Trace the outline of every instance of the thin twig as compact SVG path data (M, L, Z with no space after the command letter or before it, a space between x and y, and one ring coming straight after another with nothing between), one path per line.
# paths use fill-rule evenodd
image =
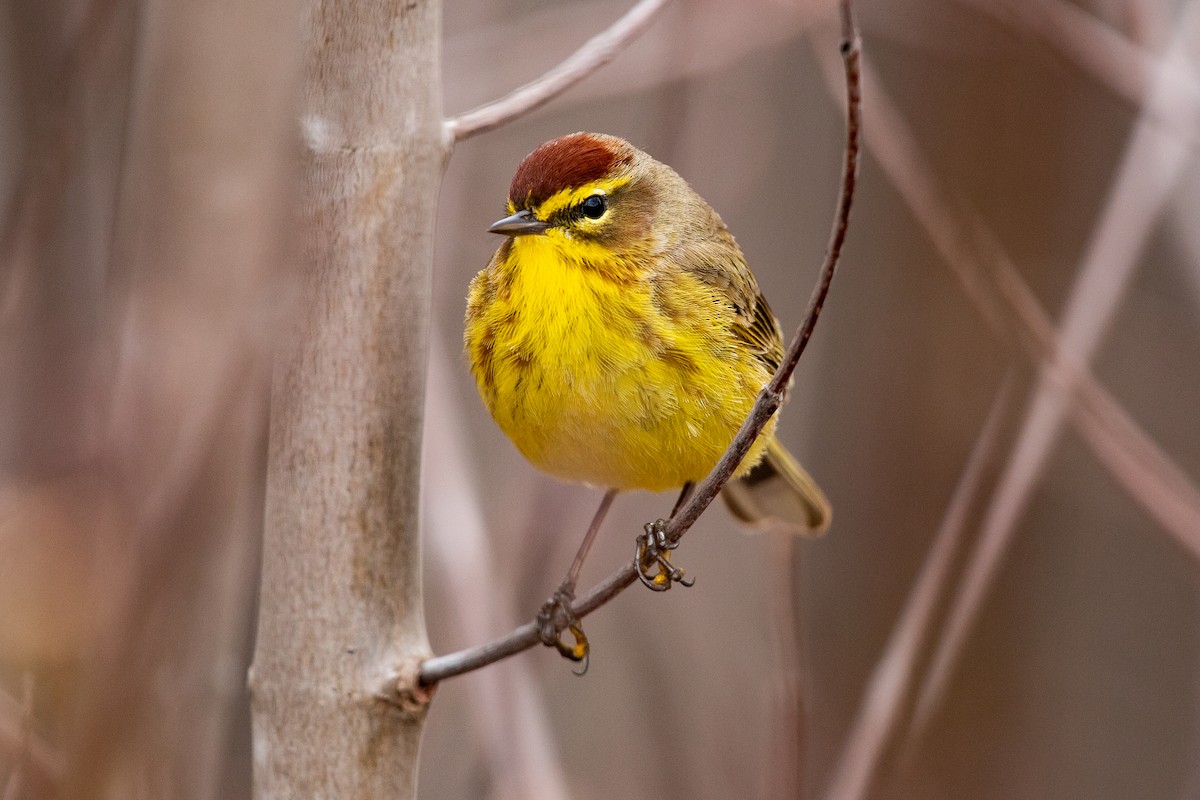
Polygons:
M960 549L968 517L984 484L985 468L992 460L1000 442L999 433L1013 401L1011 374L1001 386L948 505L926 559L864 692L859 709L826 794L826 800L856 800L867 796L879 768L907 709L911 709L917 685L916 675L919 658L928 645L940 599L944 597L952 577L952 567Z
M456 142L497 128L537 108L553 99L609 62L650 26L670 0L640 0L636 5L604 31L590 39L569 57L534 81L518 88L507 95L444 121L446 137L450 142Z
M860 43L851 8L851 0L841 0L842 54L847 92L846 143L838 204L824 263L805 316L774 376L760 394L755 405L727 450L684 508L668 521L664 534L671 543L677 542L695 522L735 471L763 428L781 404L790 377L811 336L831 284L844 243L857 180L861 131ZM455 653L429 658L421 665L420 682L426 686L478 668L531 647L540 641L536 624L530 622L493 641ZM575 615L582 618L603 605L638 578L635 566L629 563L579 599L573 607Z

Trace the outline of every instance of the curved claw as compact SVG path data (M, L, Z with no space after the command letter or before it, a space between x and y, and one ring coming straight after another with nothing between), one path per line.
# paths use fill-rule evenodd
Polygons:
M649 589L660 592L669 590L674 583L679 583L685 587L694 586L694 580L685 579L683 570L670 562L668 553L678 547L678 543L668 539L666 535L666 521L660 519L652 523L647 523L644 528L644 533L637 538L634 564L640 581ZM657 573L651 572L657 566Z
M539 638L545 646L553 647L566 659L583 664L582 669L574 673L581 676L587 672L590 649L590 645L578 619L572 610L573 592L560 587L540 609L537 619ZM565 629L571 633L574 639L574 644L570 644L562 640L563 623L557 621L557 612L560 608L566 621Z
M636 561L638 578L644 586L653 591L659 592L664 591L670 588L670 582L666 580L661 572L654 575L650 575L647 570L650 567L639 559Z
M569 625L567 629L572 635L575 641L573 645L566 643L561 638L555 639L554 646L564 658L582 664L582 669L574 674L582 675L587 672L590 650L590 646L587 638L580 625L576 622Z

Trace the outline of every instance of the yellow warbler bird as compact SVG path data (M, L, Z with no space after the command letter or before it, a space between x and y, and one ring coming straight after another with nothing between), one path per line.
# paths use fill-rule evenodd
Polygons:
M507 215L488 229L508 237L470 285L464 342L480 394L495 421L531 463L558 478L590 484L614 490L685 488L705 477L725 451L782 358L781 330L738 246L718 215L676 172L618 137L578 132L542 144L519 164L508 192ZM775 439L773 418L722 493L735 516L748 526L802 533L821 533L830 521L830 506L818 486Z

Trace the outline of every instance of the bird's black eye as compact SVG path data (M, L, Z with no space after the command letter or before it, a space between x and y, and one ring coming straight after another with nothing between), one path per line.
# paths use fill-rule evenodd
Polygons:
M607 206L606 200L604 196L599 194L595 194L588 197L581 203L580 207L583 215L591 219L598 219L605 213Z

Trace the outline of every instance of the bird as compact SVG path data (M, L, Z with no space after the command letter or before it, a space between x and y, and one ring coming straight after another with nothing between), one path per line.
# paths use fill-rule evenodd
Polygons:
M487 229L505 238L484 269L470 282L465 319L464 347L480 396L495 422L530 463L556 478L606 488L608 501L617 491L682 489L677 510L694 484L704 478L722 456L783 357L782 331L739 247L719 215L675 170L617 136L579 131L541 144L520 162L510 182L505 215ZM749 528L813 535L826 531L832 508L819 486L775 438L776 414L759 436L721 494L738 522Z

